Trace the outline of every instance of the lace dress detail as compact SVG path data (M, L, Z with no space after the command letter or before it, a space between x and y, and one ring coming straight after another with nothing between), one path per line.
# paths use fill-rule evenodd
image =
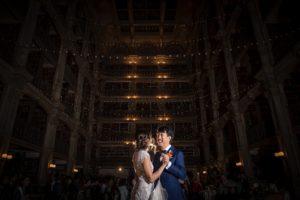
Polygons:
M153 183L149 183L146 181L144 168L143 166L143 162L145 158L149 158L150 160L150 156L149 153L145 150L140 150L134 152L132 159L133 164L136 175L135 183L132 191L131 198L133 200L148 200L151 192L153 188ZM153 171L153 166L151 162L151 167Z

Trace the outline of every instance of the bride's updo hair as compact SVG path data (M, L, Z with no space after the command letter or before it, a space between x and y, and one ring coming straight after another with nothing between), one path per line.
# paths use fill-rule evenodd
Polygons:
M137 133L136 133L135 137L136 143L136 149L145 149L147 148L147 144L146 140L150 138L151 138L151 133L141 132Z

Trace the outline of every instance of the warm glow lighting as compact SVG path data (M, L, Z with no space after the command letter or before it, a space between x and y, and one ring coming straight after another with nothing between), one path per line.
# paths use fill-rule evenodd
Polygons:
M168 78L168 76L166 75L158 75L157 78Z
M129 120L133 121L137 121L139 119L135 117L130 118L132 117L128 117L127 116L126 121L131 121Z
M73 170L74 173L77 173L79 170L75 168Z
M276 157L284 157L285 156L284 152L280 151L279 152L275 152L274 155Z
M167 121L171 118L167 117L159 117L158 119L159 121L163 121L163 120Z
M236 166L240 167L241 166L243 165L242 162L236 162Z
M6 159L8 155L8 154L5 153L1 155L1 159L2 158Z
M10 160L11 159L13 158L13 155L5 153L4 152L1 156L1 158Z
M207 174L207 172L208 171L204 170L203 169L202 174Z
M49 166L49 168L56 168L56 165L52 163L50 163Z
M128 96L125 98L130 99L137 99L139 97L137 96L133 95L135 96Z
M120 172L124 171L123 170L122 167L119 167L118 170Z
M157 96L158 99L168 99L170 97L168 96Z
M127 78L131 78L129 79L134 78L138 78L138 76L136 75L128 75Z

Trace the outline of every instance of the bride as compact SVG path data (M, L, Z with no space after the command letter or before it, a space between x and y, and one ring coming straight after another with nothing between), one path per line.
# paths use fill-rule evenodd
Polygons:
M155 193L155 197L151 197L152 199L163 200L167 199L164 189L160 184L160 182L153 184L158 179L165 168L168 165L169 159L168 155L162 153L162 164L157 171L153 173L153 167L148 150L153 146L152 141L151 133L142 133L144 132L136 134L136 148L133 154L132 159L133 165L135 172L135 183L131 195L131 200L148 200L152 192L155 188L156 192Z

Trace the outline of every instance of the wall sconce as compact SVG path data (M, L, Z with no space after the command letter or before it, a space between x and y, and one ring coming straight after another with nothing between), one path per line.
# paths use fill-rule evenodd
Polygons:
M0 156L2 157L0 158L7 159L8 154L5 153Z
M128 96L125 98L130 99L137 99L139 97L135 95L131 96Z
M126 121L137 121L138 119L139 118L133 117L126 117Z
M80 171L78 169L74 168L73 171L74 173L78 173Z
M123 170L122 166L121 168L120 166L118 169L119 172L122 172Z
M243 164L240 160L238 163L237 161L235 165L238 167L244 166L243 165Z
M158 120L161 121L169 121L171 119L168 117L159 117Z
M286 154L282 151L278 151L280 152L275 152L274 155L276 157L284 157L285 155Z
M207 174L207 172L208 171L204 170L203 169L202 174Z
M133 78L138 78L138 76L136 75L129 75L126 77L130 79Z
M125 141L123 142L127 145L135 145L135 141Z
M169 77L166 75L158 75L157 78L162 79L160 78L164 78L165 79Z
M158 99L168 99L170 97L168 96L157 96Z
M5 153L4 152L1 156L2 159L11 160L13 157L13 155Z
M48 166L48 168L56 169L54 168L56 168L56 164L52 163L51 162Z

